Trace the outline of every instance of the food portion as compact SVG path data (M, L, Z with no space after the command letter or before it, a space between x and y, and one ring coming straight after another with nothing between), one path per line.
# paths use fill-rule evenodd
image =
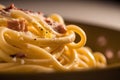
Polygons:
M0 72L17 72L15 73L24 72L42 72L71 71L86 69L90 68L105 67L107 63L106 64L106 59L102 53L98 52L94 52L89 48L85 46L85 44L87 40L85 32L78 26L74 25L67 25L65 24L63 19L60 15L56 14L52 14L47 16L40 12L35 12L27 10L16 8L13 4L8 7L0 6ZM80 36L80 40L76 43L75 41L76 37L75 33L79 35Z

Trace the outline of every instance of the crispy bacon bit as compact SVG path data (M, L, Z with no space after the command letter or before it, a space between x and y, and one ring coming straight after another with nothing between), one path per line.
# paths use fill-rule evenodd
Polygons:
M66 29L64 25L53 21L49 18L45 18L45 22L49 25L52 26L53 29L59 33L66 33Z
M54 30L60 33L66 33L66 29L64 25L60 24L58 24L55 28L54 26Z
M38 14L42 14L43 16L43 13L41 12L37 12Z
M45 15L41 12L35 12L30 10L18 8L17 10L20 10L28 14L30 13L34 14L43 15L43 16Z
M24 9L20 9L22 8L18 9L19 10L20 10L28 14L29 13L33 13L35 12L30 10Z
M15 4L11 4L10 6L3 9L3 10L8 11L10 11L10 9L18 9L13 5Z
M21 58L25 58L27 56L23 53L19 52L12 55L9 55L14 58L14 57Z
M41 12L35 12L30 10L18 8L13 5L15 4L11 4L11 5L5 8L2 8L2 10L6 11L7 12L8 12L12 9L16 10L20 10L26 13L37 13L39 15L45 15ZM0 9L0 10L1 10L1 9Z
M45 18L45 21L48 25L52 25L53 22L48 18Z
M8 28L18 31L24 31L24 32L28 31L26 24L25 26L25 21L23 20L11 20L7 22L8 24Z

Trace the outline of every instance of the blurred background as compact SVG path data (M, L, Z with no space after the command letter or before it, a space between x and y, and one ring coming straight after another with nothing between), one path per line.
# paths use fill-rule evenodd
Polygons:
M8 6L12 3L14 3L17 7L26 9L36 11L40 11L46 14L57 13L61 15L66 19L71 20L82 22L92 24L102 25L108 28L109 28L113 29L118 30L120 31L120 5L118 1L114 0L113 1L109 0L108 1L104 0L0 0L0 4L2 4L6 6Z

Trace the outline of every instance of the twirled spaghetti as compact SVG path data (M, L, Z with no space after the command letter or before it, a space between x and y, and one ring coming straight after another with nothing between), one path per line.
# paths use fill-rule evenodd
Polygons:
M61 16L57 14L53 14L49 16L46 17L41 13L15 8L13 4L9 7L0 7L0 72L44 72L65 71L69 71L85 69L85 68L102 67L106 65L106 60L104 56L99 52L93 52L88 48L84 46L86 42L86 35L84 31L79 27L75 25L65 25L64 21ZM81 38L79 42L75 43L75 33L77 33L80 37Z

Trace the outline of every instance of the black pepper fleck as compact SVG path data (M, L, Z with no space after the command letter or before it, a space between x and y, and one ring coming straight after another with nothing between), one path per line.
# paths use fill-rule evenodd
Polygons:
M36 40L36 39L37 38L33 39Z
M42 31L43 31L42 27L41 30Z

